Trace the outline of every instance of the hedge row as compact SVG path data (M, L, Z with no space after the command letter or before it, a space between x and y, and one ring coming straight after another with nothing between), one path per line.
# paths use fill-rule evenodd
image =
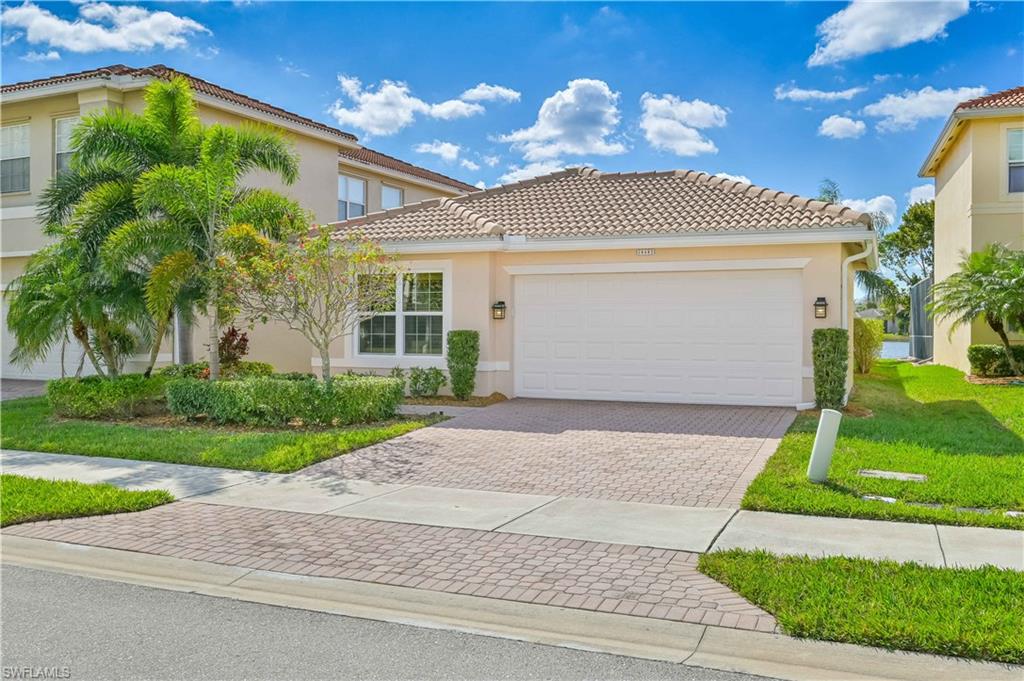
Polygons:
M967 354L972 374L981 377L1004 377L1014 375L1003 346L995 344L976 344L968 346ZM1011 346L1013 354L1019 366L1024 366L1024 345Z
M214 382L189 378L171 380L166 387L167 405L172 414L189 418L207 417L214 422L264 426L283 426L296 419L307 425L345 425L393 418L403 397L402 381L393 378L340 376L328 382L262 377L236 381L231 380Z
M111 378L94 376L82 378L67 378L49 381L47 385L47 397L56 415L68 418L129 418L159 411L162 407L167 379L161 376L154 376L147 378L140 374L130 374Z
M270 376L274 374L274 367L266 362L241 361L221 367L221 378L228 379L238 379L262 376ZM189 364L168 366L158 370L158 374L168 378L209 378L209 365L207 361L203 361Z
M812 348L816 407L840 410L844 406L845 390L848 367L848 349L849 337L847 329L837 328L823 328L812 331Z

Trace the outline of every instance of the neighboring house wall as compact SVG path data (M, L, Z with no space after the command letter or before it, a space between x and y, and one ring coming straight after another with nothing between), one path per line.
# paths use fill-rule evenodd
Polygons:
M476 394L487 394L495 391L513 395L514 316L516 312L514 276L505 271L505 266L536 265L719 260L759 261L770 259L809 259L801 271L803 328L802 375L804 402L813 402L811 335L813 329L839 326L841 310L841 264L843 259L858 248L832 244L657 249L656 256L639 257L634 250L610 250L555 252L519 252L443 253L402 257L401 262L408 268L423 268L446 272L450 308L443 311L448 325L443 329L471 329L480 332L481 355ZM444 357L354 356L354 338L349 337L333 344L331 353L334 372L348 370L386 372L392 366L446 367ZM821 295L829 301L828 318L814 319L813 303ZM504 320L492 320L490 307L500 299L508 304L508 317ZM849 288L848 312L853 319L852 284ZM587 300L580 300L580 306L586 306Z
M936 171L935 278L940 281L957 271L964 253L978 251L994 241L1016 249L1024 248L1024 194L1009 194L1007 180L1007 138L1009 129L1024 127L1024 120L1020 117L970 119L942 160ZM968 371L967 352L968 345L978 343L998 343L999 339L983 320L950 332L950 320L935 319L935 362ZM1013 342L1024 342L1024 336L1012 334Z

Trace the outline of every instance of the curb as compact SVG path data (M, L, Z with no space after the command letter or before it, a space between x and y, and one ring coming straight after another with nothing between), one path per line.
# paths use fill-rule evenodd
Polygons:
M797 639L787 636L523 603L337 579L294 575L13 536L1 536L0 561L7 564L171 590L429 628L451 630L536 643L800 681L843 680L944 681L1019 681L1024 675L1023 667L827 642Z

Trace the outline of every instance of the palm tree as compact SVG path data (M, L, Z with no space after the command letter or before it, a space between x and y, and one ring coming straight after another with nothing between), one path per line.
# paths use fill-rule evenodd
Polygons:
M928 309L934 317L947 317L953 320L950 333L961 326L970 324L979 317L984 319L988 325L1000 338L1009 364L1014 373L1018 375L1024 373L1015 358L1006 331L1007 321L1024 319L1024 289L1019 287L1024 280L1024 265L1019 264L1022 257L1001 244L988 244L985 249L964 255L959 270L934 286L932 291L933 300ZM1009 274L1019 269L1016 279Z
M166 164L158 165L141 175L134 186L135 205L140 217L123 224L110 235L103 246L104 262L128 265L156 253L163 255L152 268L146 287L147 304L155 319L167 314L179 290L192 284L201 292L208 319L210 377L215 380L219 377L218 336L223 310L221 268L225 253L220 235L231 225L246 223L272 238L291 235L306 224L304 214L294 202L268 190L241 188L238 183L241 177L255 166L276 171L286 183L294 182L298 173L297 159L283 140L273 132L251 128L236 129L216 124L204 130L197 162L192 166Z

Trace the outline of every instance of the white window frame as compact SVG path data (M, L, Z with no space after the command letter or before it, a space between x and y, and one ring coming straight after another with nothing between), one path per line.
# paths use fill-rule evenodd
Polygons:
M355 368L394 368L428 367L446 368L447 334L452 327L451 321L453 293L452 280L452 265L450 260L442 261L412 261L399 263L399 271L396 277L396 304L394 312L386 313L395 315L396 346L395 354L363 353L359 352L359 336L358 325L351 335L348 347L348 357L344 362L344 366ZM417 273L442 273L442 309L440 313L428 312L421 313L430 316L440 315L442 319L442 351L440 355L405 354L405 329L403 303L403 276Z
M29 177L27 186L23 189L17 189L5 192L3 194L11 195L22 194L31 192L32 181L31 162L31 130L30 121L20 121L22 122L13 123L2 126L5 130L7 129L21 127L25 128L27 132L26 139L26 155L22 156L13 156L0 158L2 161L12 160L29 159Z
M1010 199L1018 199L1024 192L1024 191L1017 191L1011 192L1009 185L1010 168L1016 166L1024 167L1024 156L1017 160L1010 158L1010 135L1015 132L1019 132L1024 137L1024 127L1019 127L1013 124L1004 126L1003 142L1004 148L1002 156L1005 162L1003 166L1003 180L1000 194Z
M70 147L70 135L68 139L69 148L65 150L61 150L59 143L58 129L61 122L66 121L73 121L72 128L80 119L80 115L71 115L55 117L52 124L53 140L53 164L52 173L55 178L59 173L59 166L58 157L62 154L68 154L72 153Z
M384 211L390 208L398 208L404 206L404 189L400 187L395 186L382 183L381 186L381 207ZM399 201L397 206L385 207L384 204L384 192L388 189L393 190L398 192L398 197Z
M357 217L363 217L361 216L349 216L349 211L348 206L351 202L348 196L349 192L348 183L353 182L360 182L363 187L363 215L365 215L369 212L368 199L368 192L369 188L367 180L363 178L345 173L339 173L338 178L338 195L337 199L338 203L344 202L346 205L346 217L338 216L339 221L343 221ZM341 194L342 180L345 180L346 195L343 200Z

